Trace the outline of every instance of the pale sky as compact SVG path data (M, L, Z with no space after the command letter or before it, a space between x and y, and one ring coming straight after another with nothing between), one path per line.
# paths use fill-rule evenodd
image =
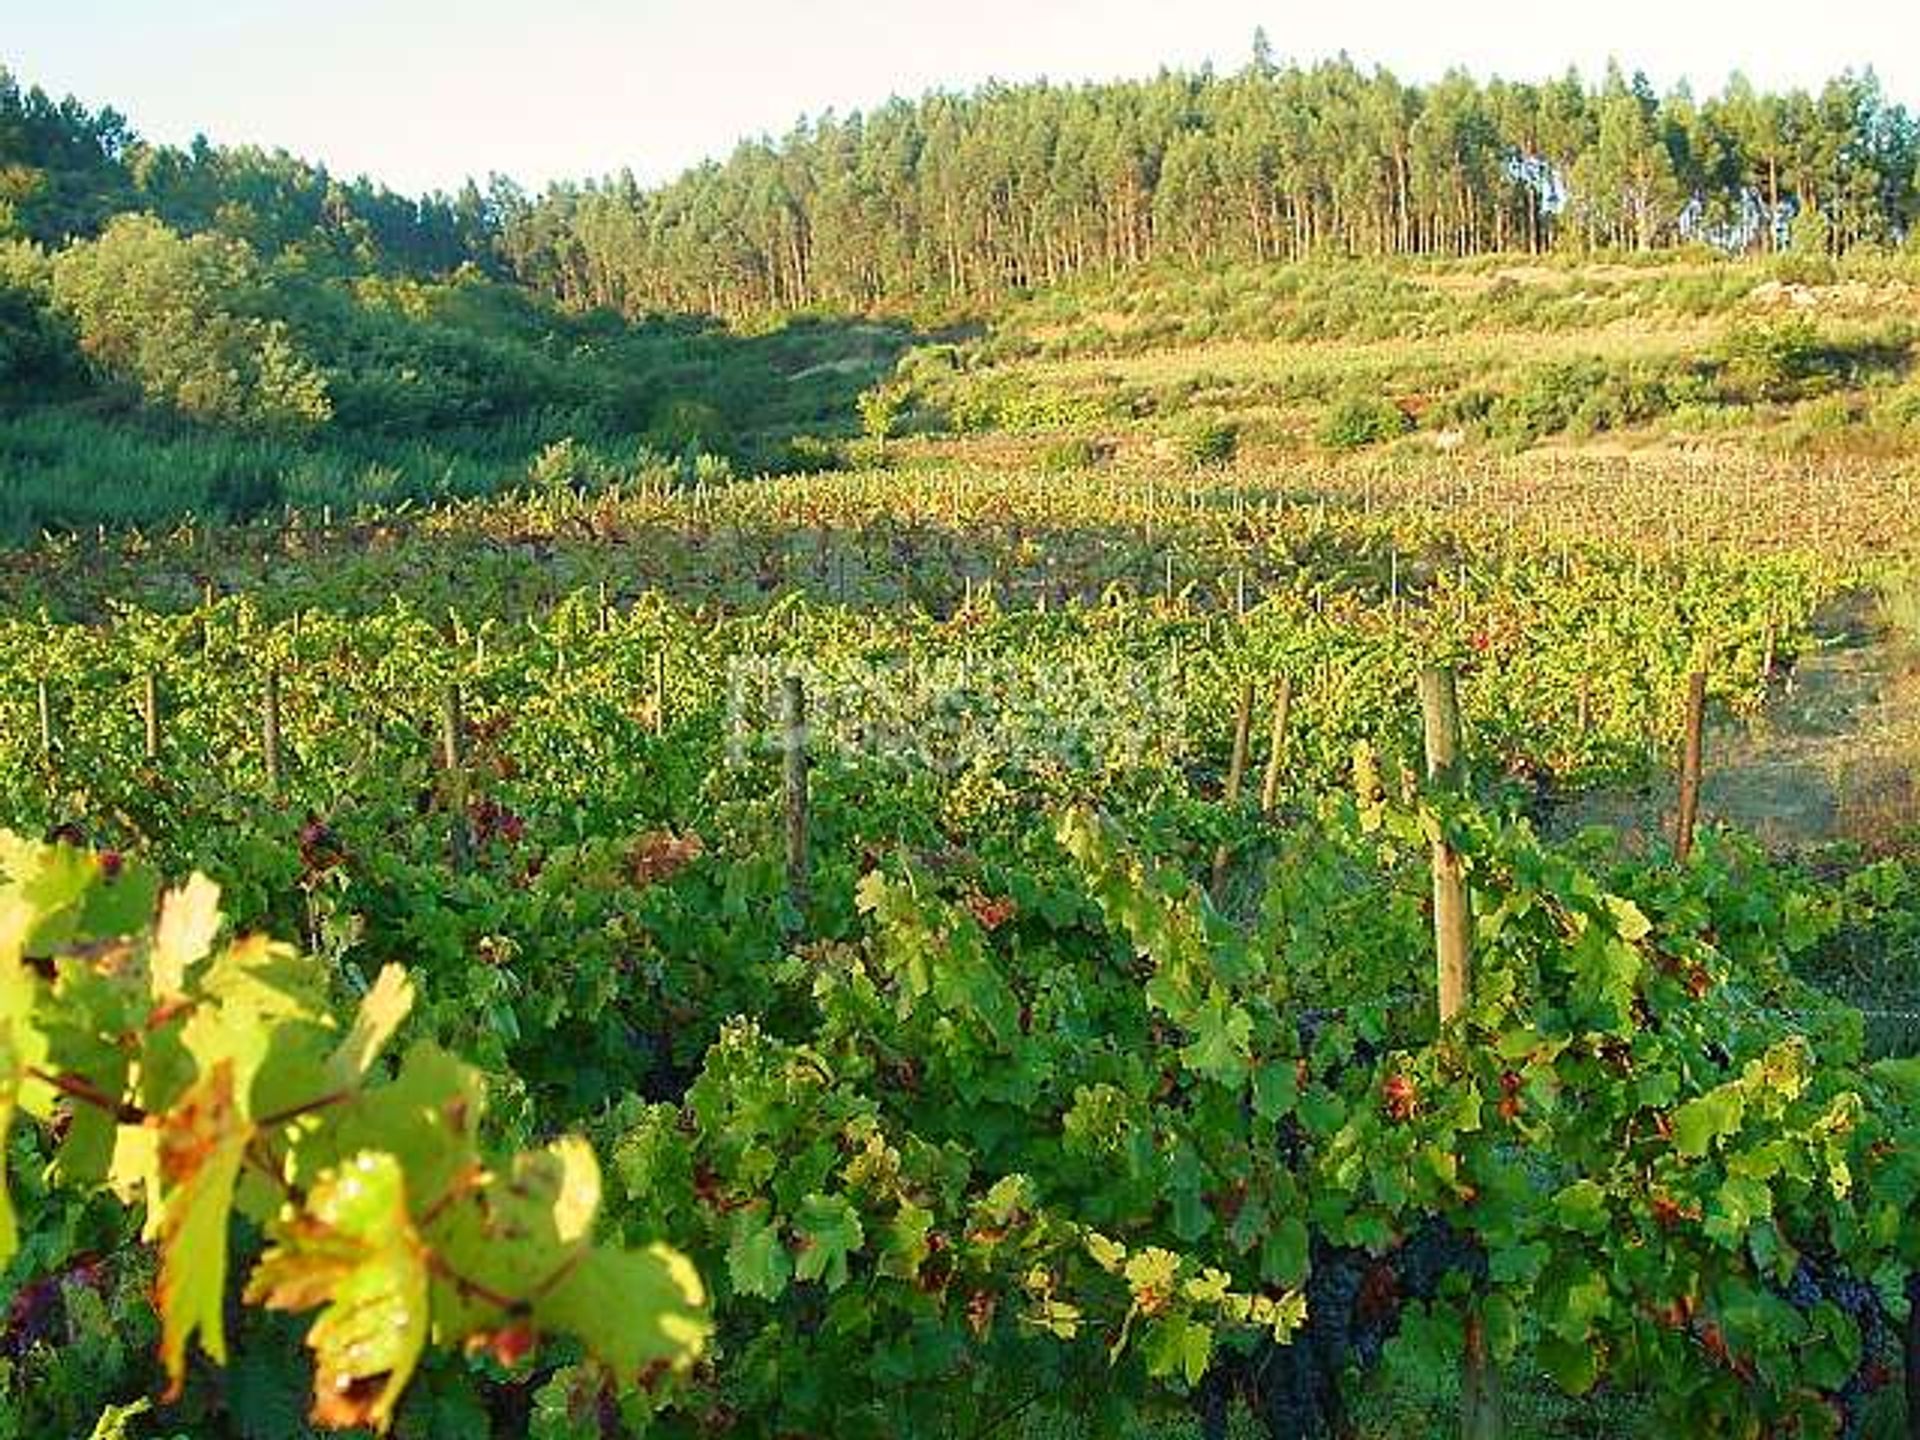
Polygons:
M888 97L997 79L1106 79L1210 62L1225 70L1244 64L1255 27L1264 24L1278 56L1306 61L1341 52L1421 81L1463 64L1480 77L1544 78L1573 65L1597 75L1611 55L1663 85L1683 76L1704 94L1738 68L1763 86L1814 85L1845 68L1873 67L1894 98L1920 108L1920 7L1908 0L1368 0L570 0L231 0L0 0L0 64L52 92L119 108L146 137L183 144L198 131L217 141L284 148L344 175L365 174L415 194L499 170L531 186L631 169L645 182L659 181L752 135L784 132L803 114L870 108Z

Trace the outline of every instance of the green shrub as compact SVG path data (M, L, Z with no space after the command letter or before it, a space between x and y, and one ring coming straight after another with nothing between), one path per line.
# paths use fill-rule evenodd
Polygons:
M1441 397L1426 412L1425 420L1429 429L1477 429L1485 423L1499 397L1495 392L1479 387L1469 387Z
M1208 417L1195 422L1180 438L1179 455L1186 464L1195 469L1216 469L1231 466L1237 455L1240 437L1238 425L1217 417Z
M1040 453L1039 466L1044 471L1054 475L1088 470L1104 462L1109 456L1108 448L1087 437L1073 437L1049 445Z
M1733 325L1724 337L1719 351L1729 385L1739 394L1755 399L1775 401L1789 398L1822 369L1822 342L1812 318L1795 314L1781 319Z
M1399 407L1382 395L1360 392L1352 392L1338 399L1323 416L1315 436L1320 444L1331 449L1357 449L1399 437L1410 428L1411 421Z
M605 490L616 477L612 466L590 448L570 435L548 445L535 456L528 468L528 485L535 490L549 495L567 492L586 494Z
M185 238L149 215L124 215L115 219L97 240L69 245L52 263L52 297L55 310L73 324L81 351L102 374L133 387L144 400L195 419L264 431L297 431L321 425L333 414L324 377L295 347L286 321L256 314L266 281L257 258L246 244L209 233Z
M846 467L846 456L842 447L830 437L803 434L791 437L785 444L773 468L785 474L812 474L826 472Z

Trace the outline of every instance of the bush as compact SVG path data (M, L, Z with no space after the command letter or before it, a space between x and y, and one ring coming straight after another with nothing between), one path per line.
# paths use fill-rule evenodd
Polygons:
M1194 469L1217 469L1231 465L1236 458L1239 441L1239 429L1234 423L1214 417L1198 421L1181 438L1178 451L1182 460Z
M1361 448L1399 437L1410 428L1411 421L1398 406L1383 396L1364 392L1352 392L1336 400L1323 417L1317 431L1318 442L1327 448L1346 450Z
M1430 429L1474 429L1484 424L1499 398L1494 392L1478 387L1470 387L1439 398L1427 411L1425 421Z
M1920 383L1913 383L1897 391L1881 404L1879 414L1882 421L1893 428L1905 431L1920 432Z
M531 488L545 494L573 493L586 494L606 489L616 477L613 467L591 449L570 435L542 448L528 467L528 482Z
M1040 454L1039 467L1049 474L1062 474L1088 470L1102 463L1109 456L1106 448L1088 437L1073 437L1047 446Z
M784 474L815 474L845 468L846 456L841 446L829 437L803 434L791 437L785 444L773 468Z
M1804 384L1822 370L1822 345L1818 331L1810 316L1796 315L1777 320L1736 325L1729 330L1721 344L1721 357L1730 387L1753 399L1780 400L1791 398Z

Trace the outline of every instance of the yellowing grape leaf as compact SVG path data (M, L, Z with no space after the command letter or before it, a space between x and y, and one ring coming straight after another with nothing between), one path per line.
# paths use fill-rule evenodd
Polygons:
M149 960L152 995L155 1000L161 1001L183 994L187 970L209 954L222 922L219 887L203 875L196 874L182 887L168 892L163 900Z
M579 1260L533 1304L535 1326L573 1335L616 1374L629 1382L656 1363L684 1369L700 1355L711 1329L703 1286L690 1260L667 1247L657 1244L641 1252L599 1248L581 1251Z
M391 963L382 969L374 984L362 999L352 1027L331 1058L328 1069L335 1083L344 1086L355 1084L364 1076L411 1009L416 994L405 969Z
M565 1136L548 1148L558 1165L559 1186L553 1202L552 1216L557 1238L564 1246L589 1239L601 1200L601 1179L597 1159L590 1144L579 1136Z
M588 1245L600 1198L600 1174L590 1145L576 1137L566 1137L545 1150L520 1153L506 1168L473 1171L449 1203L433 1204L434 1219L424 1227L435 1249L468 1286L439 1277L433 1291L433 1321L439 1332L466 1335L489 1332L509 1319L496 1297L517 1297L530 1293L577 1262Z
M287 1178L296 1185L305 1185L362 1149L392 1153L402 1166L422 1215L446 1202L452 1190L465 1187L479 1163L477 1138L484 1108L484 1086L477 1071L430 1043L420 1042L409 1049L394 1082L367 1088L347 1103L325 1111L327 1123L291 1137Z
M235 1184L251 1130L235 1105L233 1065L224 1061L213 1067L161 1120L157 1160L163 1196L160 1230L161 1260L157 1298L163 1327L161 1348L170 1398L178 1396L184 1381L187 1342L198 1332L202 1349L217 1362L225 1363L223 1311L228 1260L227 1239Z
M11 1258L18 1246L18 1232L5 1171L9 1135L22 1084L27 1082L31 1068L44 1058L45 1040L31 1020L40 985L37 978L18 958L0 954L0 1267Z
M383 1432L416 1365L428 1334L428 1258L408 1215L404 1175L393 1155L364 1151L321 1178L309 1194L305 1209L286 1217L274 1227L274 1242L250 1277L246 1298L276 1310L297 1311L323 1306L306 1339L315 1357L313 1420L332 1429L368 1426Z
M38 844L0 830L0 908L0 963L17 963L23 956L65 943L73 934L78 922L78 908L99 873L94 857L73 849Z

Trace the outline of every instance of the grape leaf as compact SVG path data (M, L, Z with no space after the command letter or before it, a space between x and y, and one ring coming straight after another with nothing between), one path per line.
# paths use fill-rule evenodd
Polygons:
M730 1280L736 1293L758 1296L769 1301L777 1300L785 1290L792 1272L791 1260L781 1240L779 1226L775 1221L761 1221L745 1210L735 1213L727 1255Z
M182 887L168 892L164 898L149 957L151 993L155 1000L165 1000L183 993L187 970L209 954L222 922L219 886L197 873Z
M319 1179L302 1210L288 1215L274 1227L274 1243L250 1276L246 1297L276 1310L297 1311L323 1306L306 1339L315 1357L313 1419L321 1425L340 1429L366 1425L383 1432L423 1350L428 1332L428 1259L407 1211L404 1175L393 1155L364 1151Z
M5 1172L8 1141L22 1083L27 1081L30 1070L44 1058L45 1039L31 1021L40 986L37 977L15 956L0 952L0 1267L13 1257L18 1244L18 1230Z
M357 1083L366 1073L411 1009L415 996L414 988L405 970L398 965L387 964L360 1003L352 1028L336 1050L329 1063L330 1076L335 1083L344 1087Z
M813 1193L803 1198L795 1226L802 1242L795 1274L802 1281L824 1279L829 1290L838 1290L849 1279L848 1256L864 1244L864 1231L858 1214L845 1196L829 1196Z
M1728 1136L1739 1130L1744 1116L1744 1099L1737 1090L1722 1087L1679 1106L1671 1116L1675 1146L1682 1156L1699 1157L1704 1155L1715 1140Z
M161 1119L157 1163L163 1197L160 1227L161 1262L157 1294L162 1323L162 1358L168 1377L168 1398L177 1398L184 1382L187 1343L197 1331L203 1350L219 1364L226 1361L223 1315L228 1259L228 1227L237 1177L251 1131L235 1103L233 1066L221 1060Z
M618 1376L631 1380L648 1367L660 1363L683 1369L701 1354L710 1330L704 1290L692 1264L677 1252L657 1244L641 1252L599 1248L583 1250L578 1261L533 1304L534 1324L572 1334Z

